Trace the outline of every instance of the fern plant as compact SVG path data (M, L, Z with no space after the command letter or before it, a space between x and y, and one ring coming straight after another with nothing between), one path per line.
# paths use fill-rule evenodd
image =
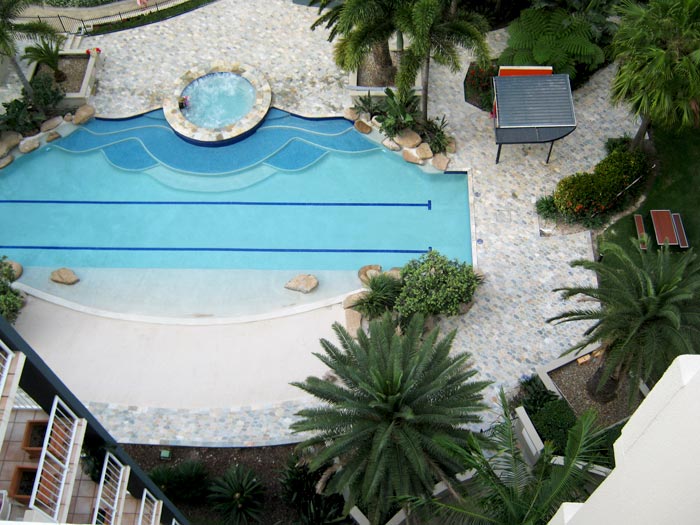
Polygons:
M380 317L386 312L392 310L401 291L403 286L402 281L388 274L383 273L370 278L368 284L369 291L353 305L353 308L371 320Z
M382 105L377 97L373 97L369 91L368 91L366 96L362 95L357 98L352 108L354 110L358 113L365 113L369 114L370 118L382 114Z
M520 66L529 65L545 65L552 66L555 73L568 74L572 80L576 77L577 66L591 70L603 63L605 58L603 50L594 43L591 23L581 13L569 13L563 9L539 9L531 8L522 12L521 16L508 27L509 37L508 46L499 59L499 64Z

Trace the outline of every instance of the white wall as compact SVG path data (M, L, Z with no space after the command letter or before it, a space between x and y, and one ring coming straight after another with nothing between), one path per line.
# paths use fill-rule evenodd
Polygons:
M632 525L680 525L700 523L700 497L698 481L700 474L700 356L687 355L677 358L625 426L615 446L616 468L583 505L564 504L555 517L550 521L550 525L586 525L603 524Z

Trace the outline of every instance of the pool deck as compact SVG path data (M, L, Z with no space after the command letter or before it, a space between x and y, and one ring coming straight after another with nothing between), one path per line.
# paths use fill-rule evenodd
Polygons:
M277 444L297 440L287 429L295 411L312 401L287 383L323 373L320 362L310 354L320 350L317 339L331 336L330 323L343 317L338 306L272 321L210 326L174 326L105 319L74 311L32 298L15 325L20 332L118 440L125 442L231 446ZM605 138L633 132L637 126L626 109L610 105L609 88L614 71L613 66L597 73L587 85L574 94L578 130L554 146L550 164L544 164L548 145L505 146L497 166L492 123L487 114L463 102L461 75L436 65L431 68L430 115L445 115L459 147L449 168L470 170L475 256L487 282L477 291L474 307L466 315L445 320L441 328L457 330L454 351L469 351L480 378L494 381L486 397L495 405L498 387L512 388L522 376L532 373L535 366L556 358L583 334L580 326L549 326L544 321L566 307L551 290L560 286L592 282L590 276L569 267L568 261L593 256L589 233L542 236L534 205L535 199L552 191L558 179L577 171L590 170L604 155ZM190 66L223 58L243 61L266 73L273 91L273 105L306 116L340 115L350 99L342 88L347 77L332 62L332 45L326 42L324 31L308 31L317 11L282 0L252 3L244 0L221 0L192 12L158 24L83 40L84 46L103 48L105 62L93 102L101 116L123 116L157 107L173 82ZM495 54L503 48L507 34L500 30L488 36Z

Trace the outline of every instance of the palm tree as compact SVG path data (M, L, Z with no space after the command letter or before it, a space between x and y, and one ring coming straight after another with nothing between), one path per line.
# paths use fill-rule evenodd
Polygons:
M665 246L655 252L645 252L640 249L638 240L634 240L634 249L630 254L614 243L604 243L600 246L605 262L579 260L571 263L571 267L579 267L595 272L599 279L599 287L568 287L555 290L564 292L563 298L579 297L600 303L598 307L583 307L568 311L548 320L554 322L588 321L593 323L584 333L584 339L567 351L579 351L592 344L600 343L605 351L604 363L588 384L589 394L603 403L614 399L619 379L627 372L630 377L630 400L637 395L639 382L660 377L675 357L681 354L697 353L700 348L700 263L691 249L681 254L673 253Z
M462 69L458 48L473 49L478 62L485 64L489 57L489 50L485 38L488 25L484 17L475 13L458 9L456 1L438 0L416 0L397 11L397 27L406 35L410 36L410 45L403 54L397 77L397 86L402 90L406 91L411 89L420 70L422 69L422 115L424 120L428 120L428 93L430 64L431 58L439 64L448 66L454 73Z
M349 71L356 70L369 57L375 69L371 70L371 84L390 86L394 83L395 68L392 62L389 46L389 39L396 31L394 20L395 12L398 6L412 0L347 0L337 3L332 0L312 0L309 5L319 5L320 17L311 25L312 30L323 25L330 30L328 41L332 41L339 37L334 49L334 58L339 67ZM327 7L329 11L323 12Z
M464 426L481 421L476 412L485 408L480 391L489 383L469 381L477 373L467 365L468 353L449 355L455 332L438 341L438 330L423 336L424 320L421 315L415 315L401 335L396 323L388 313L383 318L370 322L369 335L359 329L356 341L339 323L332 326L341 344L340 349L327 340L320 340L324 353L314 354L328 366L337 379L308 378L303 382L293 384L325 402L327 406L299 411L300 419L290 427L296 432L314 432L313 436L301 443L299 448L315 450L310 466L313 471L338 460L326 477L330 477L326 491L338 493L348 490L346 510L356 504L367 513L371 523L380 524L397 505L397 498L407 496L429 496L437 480L448 482L463 467L448 450L447 441L465 447L471 434Z
M630 0L623 0L618 10L621 17L619 28L613 39L614 56L619 60L619 68L612 84L612 97L615 102L628 102L637 116L641 118L641 124L631 144L631 149L639 146L651 122L667 128L684 127L700 124L700 25L700 3L696 0L650 0L647 5L638 4Z
M543 452L534 467L530 467L524 459L513 430L513 423L505 396L501 391L502 417L490 432L491 444L495 449L495 453L486 453L478 442L472 438L470 452L453 446L454 451L461 459L465 470L474 470L473 477L466 483L464 495L458 495L453 502L433 501L430 507L438 516L441 524L545 525L563 502L580 500L585 494L585 486L593 481L590 470L600 443L600 436L594 432L595 412L585 412L569 431L564 457L555 459L551 443L546 442Z
M33 99L33 91L16 58L18 51L16 41L20 39L36 40L42 37L51 37L55 35L54 28L43 22L35 22L19 23L15 22L24 10L33 3L32 0L0 0L0 54L8 57L20 80L28 97Z

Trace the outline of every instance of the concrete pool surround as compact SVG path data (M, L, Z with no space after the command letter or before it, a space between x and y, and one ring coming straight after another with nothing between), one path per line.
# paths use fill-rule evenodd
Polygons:
M272 98L272 94L270 86L264 75L248 65L237 62L215 62L209 65L193 67L178 78L169 94L163 100L163 110L166 120L175 132L184 139L200 145L225 145L245 136L252 131L262 122L270 107ZM255 100L251 109L247 114L237 121L227 126L219 128L206 128L198 126L187 119L180 109L180 102L183 92L187 86L197 79L213 73L231 73L239 75L250 83L255 90Z

